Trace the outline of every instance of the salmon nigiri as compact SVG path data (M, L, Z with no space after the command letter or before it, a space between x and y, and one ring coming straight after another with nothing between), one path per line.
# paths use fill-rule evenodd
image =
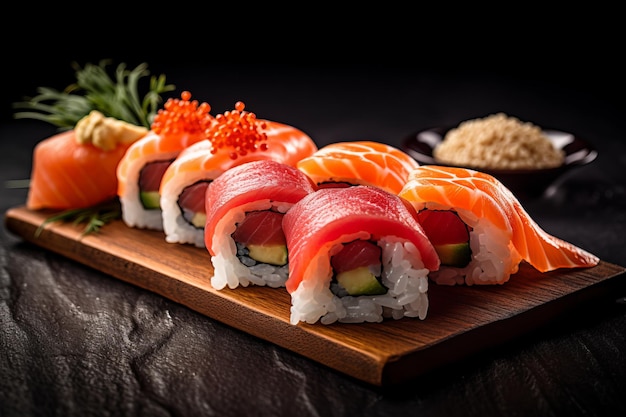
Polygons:
M75 128L52 136L38 143L34 150L30 186L26 204L27 208L35 210L42 209L58 209L63 210L88 208L112 199L117 195L117 184L116 170L118 164L131 144L147 133L147 129L108 117L97 111L92 111L89 115L80 120Z
M162 177L168 167L184 149L204 139L206 130L216 119L209 114L210 108L209 104L191 100L191 94L186 91L181 94L181 99L168 99L164 106L156 115L150 131L142 138L131 145L117 167L118 188L117 193L120 199L123 220L128 226L158 230L163 230L159 190Z
M510 276L518 271L519 264L523 259L540 272L545 272L563 268L593 267L599 263L598 257L572 244L547 233L531 218L511 191L492 176L475 170L431 165L419 167L410 173L409 180L399 194L417 210L420 223L440 256L442 267L430 276L439 284L501 284L509 280Z
M205 191L209 183L227 170L245 163L258 160L271 160L294 167L298 161L316 151L317 147L312 139L302 131L290 125L268 120L257 119L255 114L245 111L244 102L236 102L234 110L216 116L216 121L207 132L207 139L194 144L184 150L166 170L161 180L160 189L163 226L167 241L171 243L192 243L199 247L205 247L204 230L206 220L205 199Z
M397 194L408 179L408 174L419 165L416 160L404 152L390 145L373 141L356 141L352 142L338 142L327 145L321 148L311 156L303 159L298 163L297 167L310 177L320 188L358 185L356 184L376 186L392 193Z

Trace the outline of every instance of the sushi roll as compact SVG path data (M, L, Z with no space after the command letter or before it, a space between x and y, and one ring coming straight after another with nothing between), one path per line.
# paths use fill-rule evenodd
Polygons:
M78 122L74 129L59 133L43 140L36 145L33 154L33 164L26 207L33 210L46 209L56 209L63 210L88 208L113 199L117 196L118 181L116 175L117 166L132 143L144 136L148 130L104 115L97 111L93 111Z
M271 160L260 160L246 163L229 169L210 183L206 191L206 208L205 245L211 257L214 269L210 285L219 290L253 284L258 286L283 287L288 275L289 259L285 237L282 228L283 217L295 203L315 190L309 179L295 167Z
M399 194L415 208L418 220L440 256L441 268L431 273L430 278L438 284L449 285L475 285L504 284L518 271L520 262L525 261L542 273L560 268L593 267L600 261L595 255L546 233L526 212L512 192L491 175L469 169L429 165L420 167L410 173L409 180Z
M196 143L183 150L165 171L160 186L160 205L162 210L163 226L166 241L172 243L188 243L200 247L205 247L204 230L206 221L205 194L208 184L228 169L255 160L273 160L293 166L301 159L312 154L317 148L313 140L305 133L294 127L273 121L257 119L254 113L246 112L244 103L236 102L235 110L216 116L216 121L206 133L208 139Z
M396 195L376 187L364 185L342 188L323 188L302 198L284 216L283 227L289 252L289 276L285 286L291 297L290 322L295 325L301 322L330 324L338 321L346 323L375 322L406 317L426 318L428 309L428 274L439 268L439 257L415 218L412 208Z
M191 94L186 91L181 94L181 99L169 99L155 117L150 130L146 135L131 145L118 165L116 173L118 181L118 194L122 209L122 220L130 227L163 230L162 210L160 204L160 195L159 191L162 177L168 167L184 149L195 143L205 139L205 131L216 119L209 114L210 106L206 103L199 104L196 100L191 101Z
M355 185L367 185L376 186L392 193L397 194L408 179L408 174L419 165L416 160L404 152L392 146L382 143L371 141L356 141L352 142L337 142L324 146L312 155L299 161L297 167L311 178L316 185L321 188L334 187L343 187Z

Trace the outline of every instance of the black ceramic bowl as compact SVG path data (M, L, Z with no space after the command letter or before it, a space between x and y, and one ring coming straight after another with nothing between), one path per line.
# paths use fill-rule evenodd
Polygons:
M556 148L565 150L565 163L559 167L544 169L521 169L511 170L489 169L470 167L465 167L486 173L496 178L514 193L517 197L536 197L542 195L561 175L575 167L585 165L595 160L598 154L596 150L583 140L570 133L551 129L542 131L552 142ZM433 157L433 149L444 140L445 135L450 128L435 127L420 131L406 138L403 142L403 150L414 158L421 165L431 165L452 166L437 160Z

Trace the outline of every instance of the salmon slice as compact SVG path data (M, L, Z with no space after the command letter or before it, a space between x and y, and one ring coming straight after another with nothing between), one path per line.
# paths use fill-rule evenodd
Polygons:
M356 141L352 142L338 142L327 145L321 148L311 156L303 159L297 164L298 168L306 174L321 188L333 186L332 182L342 187L346 184L376 186L394 194L399 192L408 179L408 174L419 165L412 157L400 150L387 144L371 141Z
M485 218L508 235L511 245L521 258L541 272L546 272L561 268L591 267L598 264L600 258L572 244L547 233L531 218L511 191L492 176L475 170L438 166L421 166L410 173L408 181L399 195L407 200L418 210L431 203L454 210L465 210L472 213L477 218Z
M38 143L34 150L30 187L26 204L27 208L35 210L44 208L65 210L70 209L87 208L109 200L116 196L118 185L116 175L116 170L118 164L131 144L118 144L113 150L105 151L89 143L80 145L76 140L75 130L70 130L50 137Z

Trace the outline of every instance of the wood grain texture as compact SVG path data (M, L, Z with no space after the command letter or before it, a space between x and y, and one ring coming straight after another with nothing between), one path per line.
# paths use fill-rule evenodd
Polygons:
M606 297L626 287L626 268L602 261L595 267L587 269L562 270L541 274L525 263L520 266L520 271L506 284L497 286L447 287L431 284L428 290L430 305L426 320L411 319L391 320L380 323L313 325L302 323L293 326L289 321L290 298L286 290L252 286L233 289L216 290L209 285L213 270L208 251L194 246L166 243L162 232L129 228L119 220L103 227L99 233L82 236L82 228L66 223L46 224L40 234L35 233L50 213L31 211L23 207L14 207L5 213L5 223L8 230L27 241L109 274L114 277L156 293L233 327L290 350L358 379L378 386L399 383L482 350L510 340L536 328L584 303Z

